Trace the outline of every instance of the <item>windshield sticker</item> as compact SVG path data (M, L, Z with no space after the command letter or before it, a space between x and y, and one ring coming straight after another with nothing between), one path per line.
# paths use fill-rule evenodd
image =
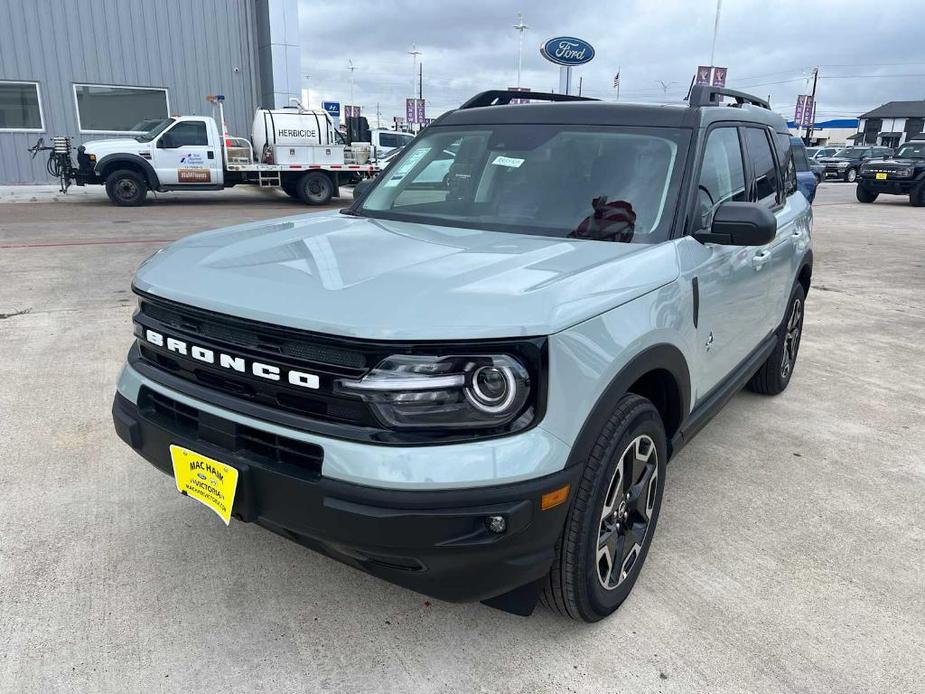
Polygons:
M431 149L430 147L421 147L411 152L400 164L383 187L392 187L397 186L404 177Z
M512 168L519 168L523 164L525 160L521 158L516 158L499 155L492 161L492 165L509 167Z

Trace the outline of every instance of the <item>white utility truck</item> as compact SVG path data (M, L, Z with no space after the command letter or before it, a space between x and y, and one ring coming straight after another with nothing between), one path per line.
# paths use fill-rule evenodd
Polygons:
M143 203L149 191L218 190L244 184L280 189L310 205L322 205L339 196L339 185L356 176L374 175L380 168L371 161L372 148L369 143L346 144L326 111L305 109L300 105L279 109L257 109L254 120L251 139L232 137L217 125L224 124L223 109L224 96L208 96L215 117L201 116L169 117L148 132L135 137L89 141L77 148L77 167L73 166L70 157L70 141L66 138L54 138L54 147L44 147L40 141L31 151L50 149L49 172L61 179L64 191L73 180L78 186L103 184L111 201L119 206L136 206Z

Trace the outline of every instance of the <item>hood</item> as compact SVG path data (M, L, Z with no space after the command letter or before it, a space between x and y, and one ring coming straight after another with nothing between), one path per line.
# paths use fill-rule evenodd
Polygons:
M910 166L925 166L925 159L919 158L892 158L882 159L872 159L865 161L865 166L870 166L891 168L892 167L904 168Z
M679 273L675 244L633 244L552 238L351 217L334 213L316 213L200 233L176 242L141 264L134 282L139 291L229 315L317 332L362 338L428 340L531 336L552 334L675 280Z
M822 157L817 159L817 161L824 164L827 163L850 162L855 162L860 161L860 158L838 157Z
M136 152L143 149L149 151L152 143L142 143L137 141L132 137L122 137L109 139L91 140L83 143L82 145L87 153L96 154L98 158L114 152Z

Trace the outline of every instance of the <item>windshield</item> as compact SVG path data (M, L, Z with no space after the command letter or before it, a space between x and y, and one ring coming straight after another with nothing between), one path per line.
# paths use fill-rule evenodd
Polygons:
M144 134L136 137L136 141L141 142L148 142L152 140L156 137L174 122L175 119L170 118L162 121L155 127Z
M861 157L864 150L863 148L844 148L837 151L834 155L836 157L840 157L852 159Z
M655 242L667 239L690 133L681 129L539 125L488 125L469 128L438 127L423 132L378 180L359 209L362 215L378 218L535 235L627 242Z
M925 158L925 141L920 143L910 144L908 143L904 145L897 151L896 156L898 158Z

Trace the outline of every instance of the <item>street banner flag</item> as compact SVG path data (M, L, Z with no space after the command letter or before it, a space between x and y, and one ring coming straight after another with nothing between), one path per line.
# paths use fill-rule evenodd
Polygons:
M727 69L726 67L713 67L712 86L724 88L726 83Z
M711 78L711 66L698 66L696 75L695 84L699 86L702 85L709 85Z

